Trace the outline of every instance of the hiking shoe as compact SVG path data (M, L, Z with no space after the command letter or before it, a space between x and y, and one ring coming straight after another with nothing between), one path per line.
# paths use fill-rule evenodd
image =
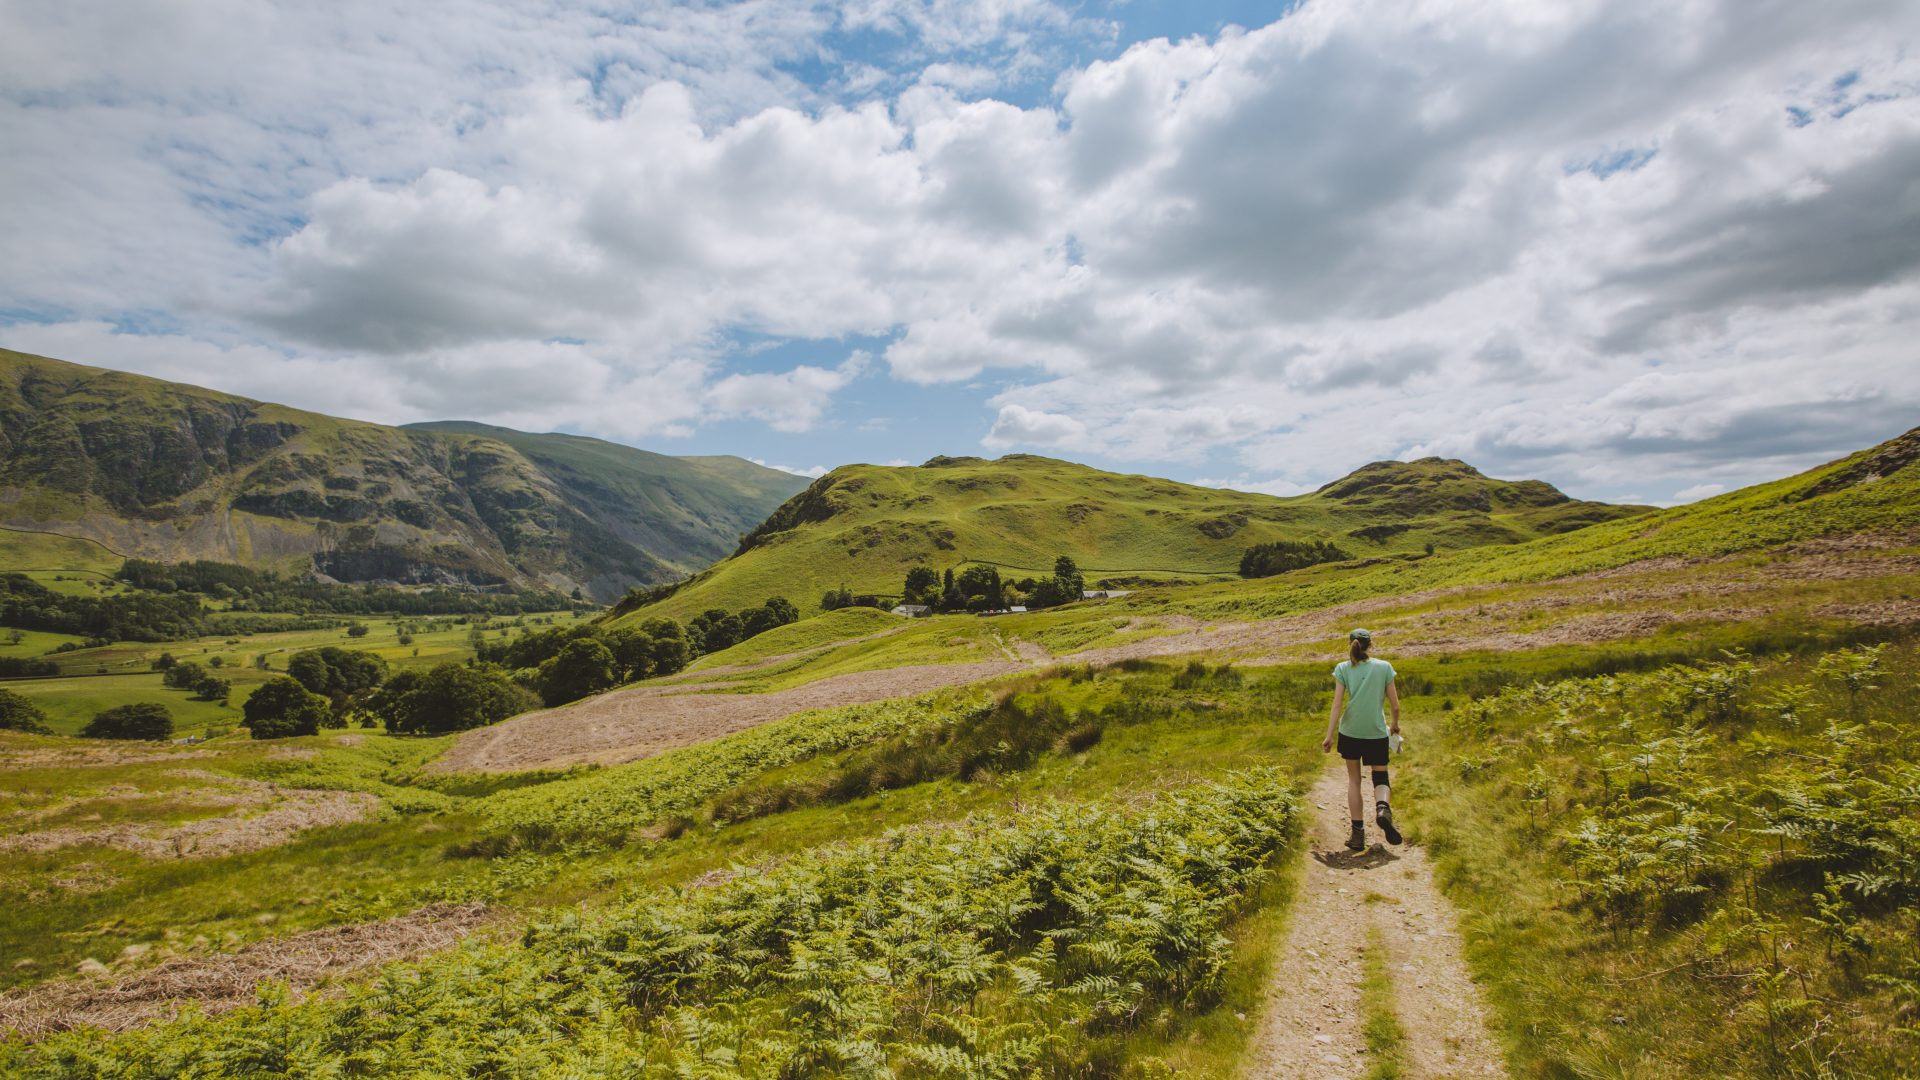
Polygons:
M1363 827L1357 824L1352 826L1350 835L1344 846L1351 851L1358 852L1363 851L1366 847Z
M1398 845L1402 843L1402 836L1394 824L1392 812L1390 805L1386 803L1378 803L1376 821L1388 843Z

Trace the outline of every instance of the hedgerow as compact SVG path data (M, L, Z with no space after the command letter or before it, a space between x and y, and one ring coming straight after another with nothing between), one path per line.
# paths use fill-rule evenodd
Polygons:
M398 967L341 995L294 1004L271 992L256 1006L212 1018L196 1017L118 1036L86 1031L0 1047L0 1074L24 1077L221 1077L433 1074L502 1077L617 1075L639 1077L1123 1076L1117 1041L1160 1005L1202 1010L1216 1000L1231 950L1225 930L1290 836L1295 799L1279 773L1262 769L1182 790L1135 808L1050 804L939 828L907 828L843 850L807 852L764 874L744 874L714 888L651 893L608 914L568 916L532 926L516 944L474 944L412 967Z

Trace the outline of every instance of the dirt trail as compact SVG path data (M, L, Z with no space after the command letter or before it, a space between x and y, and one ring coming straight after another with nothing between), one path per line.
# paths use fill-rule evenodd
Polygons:
M1415 844L1387 848L1369 820L1370 849L1355 855L1343 847L1348 827L1344 771L1336 762L1307 795L1309 849L1282 956L1271 977L1257 1035L1243 1075L1250 1080L1326 1080L1364 1076L1370 1066L1360 1005L1365 945L1371 927L1383 934L1396 1015L1406 1038L1401 1049L1409 1078L1505 1077L1498 1049L1487 1029L1479 990L1466 971L1452 909L1436 888L1423 850Z
M788 689L761 693L690 693L687 686L642 686L612 691L571 705L521 715L495 725L468 732L428 767L435 771L502 771L563 767L580 763L615 764L637 760L776 720L802 711L905 697L944 687L961 685L1025 669L1027 665L1006 661L910 666L832 676Z

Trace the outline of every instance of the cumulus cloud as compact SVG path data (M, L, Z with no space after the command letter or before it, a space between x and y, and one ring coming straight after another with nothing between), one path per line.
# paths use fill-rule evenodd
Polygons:
M771 462L757 458L749 458L754 464L808 478L817 479L831 470L825 465L815 465L809 468L799 468Z
M1908 425L1920 404L1920 179L1920 9L1890 0L1555 4L1309 0L1269 26L1138 44L1078 67L1062 67L1063 44L1113 32L1042 0L649 5L629 20L535 0L464 0L461 17L348 6L134 9L112 35L56 6L10 11L0 52L0 243L0 310L31 313L0 338L269 394L391 419L461 413L640 439L734 418L797 434L829 424L836 395L860 378L947 385L987 406L983 443L1197 471L1264 491L1309 487L1370 458L1446 453L1504 475L1541 475L1586 494L1674 497L1797 469ZM759 371L730 343L739 333L779 339L887 338L879 353ZM1018 106L989 95L1044 70L1055 96ZM876 35L898 46L888 55L839 55L839 42ZM136 344L133 323L171 335Z

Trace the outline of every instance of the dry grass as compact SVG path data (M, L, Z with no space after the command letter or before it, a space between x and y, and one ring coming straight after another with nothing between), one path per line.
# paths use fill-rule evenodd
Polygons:
M0 993L0 1031L13 1030L28 1039L87 1026L122 1031L176 1016L189 1005L212 1014L254 1003L261 981L285 980L297 994L309 992L330 979L447 948L482 926L490 913L482 904L436 904L388 920L319 930L256 944L226 955L170 957L149 970L119 978L81 976Z

